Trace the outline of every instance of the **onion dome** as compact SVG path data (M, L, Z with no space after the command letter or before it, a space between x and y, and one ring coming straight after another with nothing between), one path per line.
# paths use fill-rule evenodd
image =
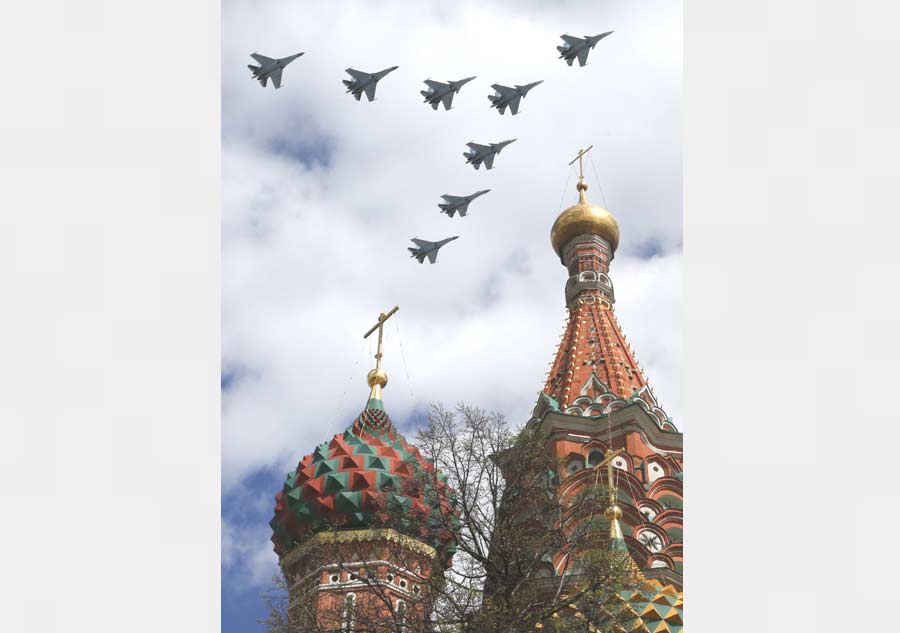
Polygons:
M454 551L451 534L447 527L456 521L450 493L443 475L396 431L383 406L382 389L387 385L387 375L381 367L381 332L376 368L368 373L367 382L371 390L366 406L348 429L320 445L301 460L294 471L288 474L282 490L276 496L275 514L270 523L276 553L281 556L316 533L338 529L391 528L434 546L447 561Z
M586 198L587 185L582 175L577 185L579 196L578 202L561 213L553 224L551 231L551 244L558 255L562 256L562 250L569 241L578 235L587 234L597 235L609 243L612 251L616 251L619 241L619 230L616 220L610 212L600 206L589 203Z
M370 400L370 404L346 431L319 445L314 452L304 457L293 472L288 475L282 490L276 497L275 515L270 524L276 551L280 556L315 533L337 529L390 527L426 542L447 554L452 554L451 539L445 528L453 512L445 477L397 432L383 408L370 405L382 402Z

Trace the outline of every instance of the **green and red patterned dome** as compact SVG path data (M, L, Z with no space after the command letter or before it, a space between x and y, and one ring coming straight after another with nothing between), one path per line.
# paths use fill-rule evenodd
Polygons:
M276 496L275 514L270 523L275 551L281 556L316 533L344 529L389 527L419 539L435 547L445 556L452 556L454 548L450 531L445 528L454 521L452 494L443 475L396 431L379 398L370 398L367 406L346 431L319 445L313 452L302 459L295 470L288 474L282 490Z

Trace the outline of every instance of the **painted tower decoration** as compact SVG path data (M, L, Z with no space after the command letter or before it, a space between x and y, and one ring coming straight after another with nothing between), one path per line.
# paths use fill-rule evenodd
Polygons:
M569 316L559 347L529 424L542 427L560 464L560 498L572 495L594 476L595 468L611 465L609 486L615 496L607 509L614 541L622 540L642 575L680 601L682 586L682 489L683 475L682 436L657 401L614 315L615 296L609 271L619 240L618 225L610 212L588 201L581 163L586 149L575 157L579 163L578 202L561 213L551 229L551 244L570 274L564 292ZM565 569L577 552L560 551L553 562L558 573ZM672 612L671 628L654 628L653 631L680 630L680 613Z
M378 331L376 366L366 377L371 390L365 409L344 432L336 435L301 460L276 497L275 515L270 523L275 550L289 588L290 603L289 612L295 626L311 631L345 631L368 630L374 622L401 622L412 631L420 631L428 608L427 579L442 572L453 555L452 537L438 527L447 524L438 514L452 512L444 477L395 430L382 402L382 391L389 378L381 367L383 324L398 308L381 314L375 326L365 336Z

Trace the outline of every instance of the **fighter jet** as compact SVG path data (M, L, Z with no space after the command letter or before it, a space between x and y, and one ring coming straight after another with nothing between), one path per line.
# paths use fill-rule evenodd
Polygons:
M531 89L540 84L543 80L524 85L517 85L513 88L497 84L492 85L491 88L495 90L497 94L487 96L492 103L492 108L497 108L502 116L508 106L510 108L512 115L516 115L521 98L526 96Z
M445 111L451 109L451 105L454 94L458 93L460 89L463 85L476 78L474 76L455 81L449 80L447 84L428 79L424 81L431 90L424 90L419 92L425 97L424 103L430 104L434 110L437 110L440 103L443 103Z
M353 80L343 80L343 84L348 88L346 92L352 93L358 102L364 92L371 103L375 98L376 84L385 76L399 67L395 66L371 74L349 68L345 71L353 77Z
M443 204L438 204L443 213L447 213L450 218L454 217L454 213L458 212L461 217L466 217L468 205L475 199L491 191L489 190L482 190L467 196L456 196L445 194L440 197L447 203Z
M446 244L458 238L460 236L454 236L435 242L431 242L417 238L410 239L417 245L417 248L407 248L411 253L411 257L416 258L420 263L424 263L426 256L431 264L435 263L438 250Z
M587 58L589 53L600 40L614 32L610 31L593 36L584 36L584 38L580 38L566 34L560 36L565 42L565 44L556 48L561 54L559 59L565 59L567 64L571 67L576 57L582 68L587 62Z
M518 139L511 139L505 141L483 145L472 142L466 144L471 150L463 154L467 159L466 163L473 165L476 171L483 162L488 170L492 169L493 160L495 155L500 153L503 148Z
M259 81L263 87L266 87L268 78L271 78L275 89L281 88L282 70L290 63L305 53L301 52L284 58L277 59L273 59L254 52L251 56L260 64L260 66L248 65L248 68L253 72L253 77Z

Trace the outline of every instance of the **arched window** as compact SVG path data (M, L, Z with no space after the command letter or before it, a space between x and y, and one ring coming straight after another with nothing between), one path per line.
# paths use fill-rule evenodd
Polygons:
M650 482L656 481L658 479L665 476L666 474L664 467L658 461L653 461L648 464L648 478Z
M599 449L595 449L590 452L588 456L588 467L594 467L598 464L601 463L604 458L604 452Z
M566 468L566 472L568 475L572 475L582 470L583 468L583 464L581 459L576 457L572 459L567 463Z
M356 596L352 593L348 593L345 598L342 619L341 633L353 633L355 629L355 618Z

